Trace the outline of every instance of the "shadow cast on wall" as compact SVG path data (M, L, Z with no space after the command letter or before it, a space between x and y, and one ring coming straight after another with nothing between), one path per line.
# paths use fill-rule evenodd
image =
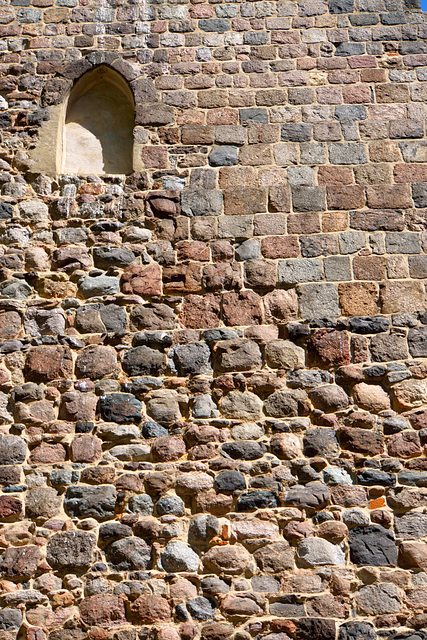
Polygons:
M72 89L67 102L63 135L62 173L68 173L84 175L91 174L126 174L132 171L134 109L133 97L130 88L122 76L109 67L103 65L87 73L79 79Z

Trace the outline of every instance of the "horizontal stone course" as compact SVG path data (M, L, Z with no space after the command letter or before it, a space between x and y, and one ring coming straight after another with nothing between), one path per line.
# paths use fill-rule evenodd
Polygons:
M68 0L15 0L0 7L1 64L0 71L0 425L0 631L5 640L356 640L426 640L426 628L427 378L426 67L425 16L413 3L366 0L148 3L99 5ZM107 66L119 73L135 102L132 171L125 175L102 173L62 174L53 133L43 150L43 132L59 129L69 91L86 72L102 75Z

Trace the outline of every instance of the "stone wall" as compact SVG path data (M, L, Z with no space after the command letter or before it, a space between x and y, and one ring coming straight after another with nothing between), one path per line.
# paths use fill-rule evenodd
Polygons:
M417 6L397 0L277 0L235 3L154 1L150 4L67 0L13 0L0 5L0 157L2 200L0 207L0 517L0 640L427 640L427 622L427 256L426 19ZM135 101L134 172L129 175L62 175L53 169L59 165L65 105L72 85L88 71L112 68L131 86Z

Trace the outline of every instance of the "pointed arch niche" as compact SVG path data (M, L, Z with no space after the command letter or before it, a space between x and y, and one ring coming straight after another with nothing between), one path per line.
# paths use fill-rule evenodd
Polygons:
M126 79L117 71L106 64L101 64L89 70L77 80L64 96L58 95L55 102L43 110L48 113L40 126L36 146L30 153L33 173L90 175L115 174L128 174L138 169L140 163L137 158L137 151L134 147L133 133L135 104L131 89Z
M66 102L63 128L61 173L86 175L91 174L127 174L132 172L133 147L134 107L133 95L127 83L121 75L106 65L102 65L86 73L75 83Z

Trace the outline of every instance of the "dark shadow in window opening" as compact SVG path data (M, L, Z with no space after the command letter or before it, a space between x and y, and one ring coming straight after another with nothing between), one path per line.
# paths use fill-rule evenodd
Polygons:
M133 147L134 105L132 93L125 79L118 73L109 67L102 65L90 71L80 78L71 91L67 104L63 140L63 173L80 174L127 174L132 172Z

